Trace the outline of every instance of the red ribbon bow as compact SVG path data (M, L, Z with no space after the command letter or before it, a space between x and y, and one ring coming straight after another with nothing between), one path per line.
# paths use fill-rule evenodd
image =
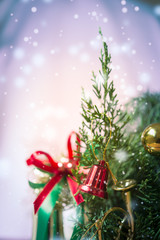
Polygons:
M74 181L75 177L72 175L71 168L77 166L79 161L73 158L73 152L71 142L71 138L73 134L76 134L76 139L80 144L80 140L78 136L75 132L73 132L69 135L67 143L68 153L68 160L66 157L66 161L63 163L58 162L60 163L55 162L53 158L47 153L42 151L37 151L31 155L31 157L26 161L28 166L29 165L33 165L42 170L51 173L55 175L51 178L51 179L45 186L34 202L34 207L35 215L43 202L48 195L57 183L65 176L66 176L68 184L77 204L77 205L83 202L84 201L82 196L80 193L76 194L77 192L78 186L77 182ZM49 165L44 164L44 160L37 159L39 158L37 157L41 155L44 155L47 159L47 163L51 164ZM77 151L79 147L77 143ZM73 177L71 179L70 175L71 176ZM75 194L77 195L75 197L74 193Z

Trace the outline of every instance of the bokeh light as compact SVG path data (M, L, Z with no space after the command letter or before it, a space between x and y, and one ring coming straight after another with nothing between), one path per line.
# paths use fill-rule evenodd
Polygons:
M0 34L0 87L1 107L0 119L1 123L0 180L1 199L0 210L2 217L0 221L1 228L0 239L31 239L32 233L32 213L33 207L32 203L35 197L27 182L29 169L24 161L35 151L39 150L46 151L56 159L60 159L62 155L66 156L66 142L71 130L78 131L82 118L80 114L81 108L82 87L84 87L87 98L93 97L91 85L92 70L96 73L97 84L103 81L103 76L99 75L100 63L99 58L102 45L102 39L98 32L100 26L103 33L103 40L107 42L112 58L111 66L112 70L110 77L114 82L121 107L132 97L140 96L139 94L148 90L152 92L160 90L160 84L159 80L160 70L159 66L160 60L160 47L159 43L160 35L160 4L150 5L141 1L126 0L41 0L37 1L27 0L12 0L8 1L0 1L0 19L1 23ZM118 161L127 161L127 152L115 152L115 156ZM97 105L101 108L101 104L97 101Z

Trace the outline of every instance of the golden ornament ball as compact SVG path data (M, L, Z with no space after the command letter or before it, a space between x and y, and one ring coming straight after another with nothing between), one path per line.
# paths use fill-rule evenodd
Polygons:
M156 123L149 125L143 132L141 138L142 143L145 149L146 150L151 154L156 155L160 154L160 123Z

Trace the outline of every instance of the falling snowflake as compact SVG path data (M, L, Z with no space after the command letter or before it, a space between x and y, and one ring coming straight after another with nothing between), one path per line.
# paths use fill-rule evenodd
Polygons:
M43 0L44 3L49 3L53 2L53 0Z
M37 47L38 46L38 42L34 41L33 43L33 47Z
M25 54L24 50L21 48L16 48L13 53L13 55L15 59L20 60L24 58Z
M28 37L24 37L24 42L28 42L29 40L29 38Z
M78 13L77 15L76 13L74 16L74 19L78 19L79 17Z
M122 0L121 3L122 5L126 5L126 1L124 0Z
M50 52L52 55L55 54L55 50L53 48Z
M140 8L137 6L136 5L134 9L137 13L138 12Z
M27 65L22 66L22 70L24 74L28 75L31 74L32 70L32 67L30 65L26 64Z
M108 19L107 18L103 18L103 22L106 23L108 22Z
M96 16L97 14L94 10L92 13L92 16Z
M116 160L121 163L122 162L126 161L127 160L129 156L127 152L121 149L119 150L117 150L114 155Z
M154 13L158 16L160 16L160 5L156 5L158 6L155 6L154 11Z
M93 49L97 50L100 46L100 41L98 39L94 39L90 41L90 44Z
M125 7L123 7L122 10L123 13L127 13L128 11L129 10Z
M132 52L133 56L134 55L136 54L136 50L133 49Z
M39 31L36 27L34 30L35 35L36 34L40 33L39 32Z
M36 7L32 7L31 9L31 13L32 11L33 13L37 12L37 8Z
M20 77L17 77L14 81L15 86L18 88L22 88L25 84L25 82L26 82L24 78Z
M137 88L138 91L142 91L143 90L143 86L142 85L138 85Z
M4 158L0 159L0 170L1 168L0 175L1 180L3 178L7 178L9 176L11 169L11 165L9 160L7 159L2 159Z
M82 53L80 57L81 62L84 62L85 63L89 61L90 57L88 53Z
M84 44L82 43L78 43L80 44L70 46L68 50L69 54L73 55L77 55L81 50L82 48L83 50Z
M150 81L151 77L149 73L147 72L142 72L139 76L140 82L144 83L148 83Z
M38 53L39 54L35 54L32 59L33 64L37 67L40 67L44 64L45 60L44 56L43 55Z

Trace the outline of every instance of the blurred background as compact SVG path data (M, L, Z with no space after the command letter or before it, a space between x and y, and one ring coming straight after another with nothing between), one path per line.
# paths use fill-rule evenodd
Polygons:
M32 215L35 196L28 185L29 170L25 161L34 151L39 150L48 151L57 161L62 153L67 154L66 144L68 136L73 129L77 132L82 120L80 113L81 97L81 87L85 87L86 96L92 96L91 83L92 70L97 74L97 82L99 78L98 71L100 67L99 59L101 46L101 39L98 32L100 26L112 57L112 72L111 77L114 81L120 104L125 104L130 98L134 97L147 90L152 92L160 91L160 0L151 0L135 1L127 0L0 0L0 102L1 106L0 111L1 134L0 151L0 189L1 193L0 204L0 239L30 240L32 235Z

